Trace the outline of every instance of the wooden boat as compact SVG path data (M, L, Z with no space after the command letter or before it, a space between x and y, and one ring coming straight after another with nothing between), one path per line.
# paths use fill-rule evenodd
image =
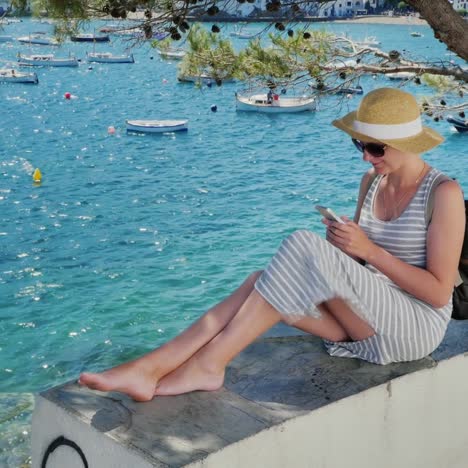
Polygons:
M37 55L31 55L27 56L19 54L18 57L18 61L20 66L39 66L62 67L78 67L78 61L75 57L63 58L58 58L51 54Z
M184 131L188 130L188 120L126 120L127 131L131 132L146 133L162 133L169 132Z
M297 96L293 97L281 95L273 94L271 99L269 99L268 94L258 94L244 95L240 93L236 93L236 110L241 111L250 111L268 113L291 113L307 111L312 111L316 109L316 101L314 96Z
M74 36L71 36L71 41L76 42L109 42L110 38L109 39L109 35L101 35L89 34L81 33L83 34L78 34Z
M36 73L26 73L12 69L0 69L0 83L19 83L38 84L38 78Z
M451 116L447 116L446 118L447 122L451 123L455 128L458 132L463 133L468 132L468 120L463 120L463 119Z
M94 52L90 53L87 53L87 62L106 63L134 63L134 59L133 54L125 55L115 55L109 52Z
M32 35L20 37L17 38L17 41L28 44L45 45L59 45L59 43L56 39L39 34L32 34Z

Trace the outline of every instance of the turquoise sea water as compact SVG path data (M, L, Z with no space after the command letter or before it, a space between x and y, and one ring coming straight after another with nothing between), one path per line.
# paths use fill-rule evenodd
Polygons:
M312 207L317 203L333 207L335 211L352 217L358 181L367 167L346 136L331 126L330 121L358 104L357 96L340 105L335 97L321 102L319 112L276 116L235 112L234 93L242 84L198 88L176 82L176 63L164 61L146 45L134 49L135 65L86 64L85 54L93 45L68 43L57 49L0 43L0 61L14 61L18 52L74 54L83 60L78 69L37 69L39 86L0 85L0 390L4 395L0 409L0 466L18 466L28 455L30 400L26 395L75 378L84 369L101 369L136 356L173 337L209 307L230 293L250 272L264 267L284 236L300 227L323 233L320 217ZM414 56L449 61L445 47L434 39L429 27L418 27L425 37L411 38L412 26L342 25L312 26L348 34L356 40L375 34L385 49L411 50ZM448 139L444 145L427 154L426 161L458 179L468 192L467 137L455 132L445 121L429 123ZM125 133L125 119L189 118L188 133L137 136ZM20 36L33 31L52 31L50 25L29 21L7 26L4 33ZM363 79L364 90L399 84L383 78ZM122 52L127 45L122 41L96 45L96 50ZM43 172L43 184L35 187L30 176L36 166ZM419 94L431 94L427 87L408 88ZM64 92L70 92L77 98L65 101ZM116 134L108 135L108 126L116 127ZM219 112L209 111L214 103Z

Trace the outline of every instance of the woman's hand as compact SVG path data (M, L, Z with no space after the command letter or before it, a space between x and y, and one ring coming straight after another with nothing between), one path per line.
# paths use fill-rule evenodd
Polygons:
M327 227L326 238L330 243L352 257L358 258L369 262L369 260L375 253L378 248L378 246L371 241L369 239L359 225L345 217L343 217L345 224L327 220L325 218L321 220Z

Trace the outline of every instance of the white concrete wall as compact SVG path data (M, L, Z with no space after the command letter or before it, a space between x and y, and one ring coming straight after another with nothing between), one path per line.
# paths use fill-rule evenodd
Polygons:
M45 452L50 443L61 435L74 442L83 450L90 468L149 468L155 465L145 460L144 454L141 455L116 442L101 432L93 428L65 410L38 395L36 399L32 422L32 468L41 468L41 463ZM48 457L46 468L83 468L83 464L77 452L71 448L64 446L60 446Z
M468 355L461 355L438 363L435 367L411 373L350 397L343 399L302 416L286 421L226 447L202 460L188 465L193 468L211 468L266 467L272 468L299 467L335 468L347 466L365 468L466 468L468 464L468 431L467 426L468 404ZM49 443L61 434L77 443L86 454L90 467L109 468L144 468L153 466L145 454L119 444L79 419L73 414L43 398L38 396L33 420L32 467L39 468L43 453ZM49 461L46 468L81 468L82 464L74 451L60 447Z
M382 468L468 468L468 356L462 355L446 361L439 362L437 366L410 374L364 392L321 408L306 415L286 422L213 454L203 461L188 465L192 468L226 468L262 466L271 468L306 467L335 468L339 467Z

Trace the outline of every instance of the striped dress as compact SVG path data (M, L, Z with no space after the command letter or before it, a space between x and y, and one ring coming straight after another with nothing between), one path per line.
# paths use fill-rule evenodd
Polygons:
M326 350L334 356L359 358L377 364L416 360L428 355L439 345L443 338L451 315L452 305L451 301L442 308L435 308L404 291L372 265L363 266L319 236L306 230L300 230L293 233L284 240L279 249L255 284L256 289L282 316L285 322L291 324L304 317L321 317L316 305L337 297L344 299L356 314L368 323L375 331L375 335L360 341L332 342L324 339ZM437 169L431 169L425 176L413 198L400 216L392 221L381 221L373 214L374 199L383 176L377 176L369 189L362 206L359 224L371 240L402 260L412 265L425 268L427 227L425 217L425 208L431 185L440 177L444 177Z

